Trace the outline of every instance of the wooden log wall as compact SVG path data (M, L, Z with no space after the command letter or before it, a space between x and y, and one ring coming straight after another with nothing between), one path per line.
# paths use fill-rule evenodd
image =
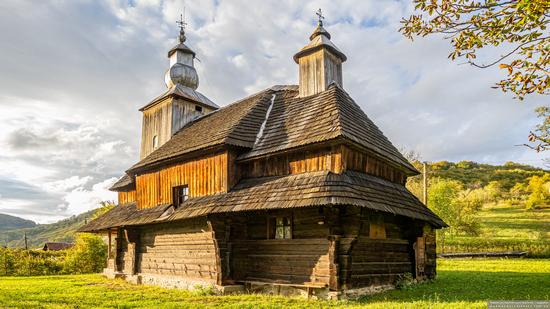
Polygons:
M356 288L374 285L393 284L399 275L406 273L414 273L414 253L412 247L412 241L422 234L421 230L416 229L411 219L348 206L342 217L342 221L344 233L343 237L340 241L339 253L341 285L345 288ZM369 234L371 221L377 225L382 223L385 229L386 239L373 239Z
M302 151L257 159L241 165L243 178L249 178L271 176L279 176L326 170L336 173L340 173L346 170L353 170L384 178L390 181L401 184L405 184L406 180L406 176L403 172L372 156L346 146L343 145L330 148L321 148L316 150Z
M291 284L305 284L328 285L330 277L329 252L330 242L328 238L328 225L324 223L324 216L317 208L297 209L292 211L286 210L271 212L256 212L247 214L243 216L231 218L231 234L229 238L231 246L231 277L236 281L261 281ZM292 218L292 239L267 239L268 230L267 225L268 218L273 216L284 216Z
M135 202L136 200L136 190L131 190L133 191L123 192L118 192L118 203L119 205L123 205L128 203Z
M203 157L199 159L170 166L157 171L143 174L136 177L136 185L137 191L136 195L137 207L141 209L154 207L161 204L167 204L172 203L172 188L176 186L185 185L189 185L189 197L195 197L224 192L228 192L228 152L223 152L214 155Z
M135 230L118 229L120 230L117 232L116 241L116 258L115 256L116 264L116 270L123 273L128 274L134 274L136 269L136 243L138 243L139 236Z
M329 258L328 254L329 242L326 238L311 238L309 239L274 239L252 240L244 240L233 242L232 246L233 268L233 278L237 281L258 281L273 282L291 284L303 284L314 283L329 284Z
M190 278L197 278L214 283L218 282L219 271L217 259L217 254L212 232L205 217L166 224L162 224L143 227L141 231L141 242L137 249L139 260L138 270L140 273L151 274L179 276Z

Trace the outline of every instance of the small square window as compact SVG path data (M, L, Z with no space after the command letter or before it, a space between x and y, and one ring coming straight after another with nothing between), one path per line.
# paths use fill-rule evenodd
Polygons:
M200 112L204 111L202 110L204 109L200 106L196 105L195 107L195 111Z
M189 189L187 185L183 186L178 186L173 188L173 206L178 207L182 204L188 199L189 195Z
M292 239L292 228L291 219L288 217L273 217L268 219L268 238L273 239Z

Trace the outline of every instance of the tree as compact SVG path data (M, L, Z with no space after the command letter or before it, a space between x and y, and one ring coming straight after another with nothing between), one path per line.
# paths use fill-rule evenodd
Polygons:
M484 188L485 191L487 195L488 200L493 201L491 202L497 203L499 198L501 198L503 192L502 185L497 181L490 181Z
M83 233L79 233L76 238L76 243L74 247L69 250L64 262L64 272L67 273L77 274L86 273L94 273L101 272L105 265L107 258L107 245L101 236ZM92 216L92 220L97 218L112 209L115 205L111 202L101 202L99 207Z
M530 194L529 195L526 202L526 208L529 209L538 208L550 205L550 174L546 174L543 176L534 176L530 178L527 188Z
M482 204L482 194L480 189L475 190L465 189L460 182L453 180L439 179L437 178L432 180L429 189L428 206L446 222L450 227L441 236L445 237L445 234L455 234L459 232L474 235L478 233L479 229L478 221L476 215L481 208Z
M550 32L546 29L550 23L550 2L546 0L413 0L417 14L402 19L402 27L398 30L411 40L416 36L422 37L435 34L442 34L450 41L453 48L448 57L453 60L464 59L470 64L478 68L487 68L498 64L500 68L506 71L507 77L496 83L494 87L505 92L513 92L520 101L528 94L537 93L545 95L550 94ZM537 112L546 117L543 126L546 135L538 135L532 132L528 140L546 146L544 147L533 146L539 151L549 149L548 126L550 114L547 107ZM502 47L505 51L499 58L478 62L478 50L490 47Z
M77 274L101 272L105 266L107 258L107 246L100 236L83 233L77 235L76 243L74 247L68 250L67 256L65 260L63 269L65 273Z

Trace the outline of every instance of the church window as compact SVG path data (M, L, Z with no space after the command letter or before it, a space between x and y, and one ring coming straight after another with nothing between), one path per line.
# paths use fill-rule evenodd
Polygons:
M158 146L158 139L157 135L154 135L152 141L153 149L156 149Z
M185 186L178 186L173 188L173 205L176 207L180 206L180 205L188 199L189 193L189 189L187 185L183 185Z
M292 223L290 217L271 217L268 221L268 239L292 239Z
M196 105L195 107L195 111L200 112L202 112L203 108L200 106Z
M386 239L386 226L382 217L380 216L376 218L373 218L369 223L369 238L372 239Z

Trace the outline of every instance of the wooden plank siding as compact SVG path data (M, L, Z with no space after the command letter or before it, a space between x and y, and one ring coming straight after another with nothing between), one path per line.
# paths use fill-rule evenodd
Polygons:
M153 137L157 135L158 146L162 145L172 137L172 130L171 126L172 118L172 98L169 97L148 109L143 111L142 130L140 154L140 160L144 158L154 150L153 145Z
M196 197L229 191L228 190L228 152L217 153L197 160L189 161L166 167L158 171L143 174L136 176L136 184L137 192L136 196L137 206L139 209L150 208L162 204L167 204L172 203L172 188L176 186L185 185L189 185L189 197Z
M405 173L370 155L343 145L327 148L321 148L316 150L300 151L266 157L243 163L241 167L243 178L249 178L271 176L282 176L292 174L296 174L326 170L336 173L341 173L347 170L352 170L361 172L380 177L393 182L403 184L407 181Z
M135 202L136 200L136 190L131 190L133 191L123 192L118 192L118 203L119 205L123 205L128 203Z
M183 99L170 96L144 110L143 111L143 117L140 155L140 159L144 158L156 149L153 146L153 137L157 135L157 148L171 139L173 135L177 133L183 126L202 115L213 111L213 108L201 105L202 111L196 111L196 103Z
M361 172L380 177L393 182L402 184L406 184L406 174L381 160L376 158L373 156L346 146L342 146L340 151L341 151L343 170L352 170Z
M329 170L335 172L340 171L340 152L338 149L324 148L316 151L300 152L262 158L248 162L242 165L241 169L243 178L250 178L270 176L280 176L325 170Z

